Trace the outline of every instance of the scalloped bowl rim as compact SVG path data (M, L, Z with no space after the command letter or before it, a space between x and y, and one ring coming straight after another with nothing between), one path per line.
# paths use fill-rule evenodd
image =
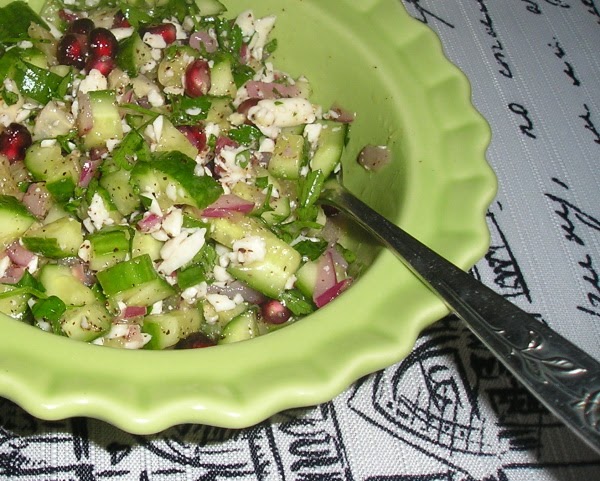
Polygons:
M392 254L383 250L348 293L316 313L287 328L247 342L196 351L134 352L93 346L50 335L7 318L0 318L0 393L35 416L49 421L82 415L103 420L135 434L150 434L184 422L235 428L251 426L282 410L315 405L332 399L360 377L401 361L411 350L419 333L449 311L398 263ZM369 0L357 5L350 0L340 0L337 5L312 1L286 5L285 9L301 8L311 14L341 13L336 28L353 15L379 26L380 38L370 37L367 42L388 55L405 55L406 49L419 49L419 54L430 56L428 62L412 62L410 55L402 58L413 74L423 77L422 93L440 125L429 126L426 143L421 132L411 125L402 133L409 162L403 205L393 218L424 241L440 248L446 257L464 269L471 267L485 252L490 242L484 215L496 192L496 179L484 156L491 137L489 126L471 104L469 83L465 76L445 58L438 38L431 30L409 16L397 0ZM382 85L398 80L396 66L391 64L380 72ZM407 113L423 123L424 115L405 98ZM436 222L422 224L421 216L436 208ZM460 138L461 163L454 164L455 138ZM433 186L426 203L414 193ZM423 174L418 167L423 163L437 174ZM243 5L242 0L223 1ZM438 164L428 164L431 155ZM435 170L450 163L452 168Z

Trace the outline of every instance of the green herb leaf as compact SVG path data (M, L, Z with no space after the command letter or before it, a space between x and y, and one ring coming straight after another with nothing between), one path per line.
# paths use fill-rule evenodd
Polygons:
M319 240L315 241L307 239L294 244L294 249L298 251L302 256L307 258L312 261L320 257L327 248L328 242L324 240Z
M260 130L254 126L245 124L230 130L228 134L228 137L242 145L250 145L261 138L262 134Z
M279 299L295 316L306 315L314 312L316 308L311 300L303 294L298 289L291 289L283 292Z
M32 308L32 313L36 319L45 319L51 321L58 321L66 310L66 305L61 299L56 296L51 296L45 299L42 299L35 303Z
M172 111L171 120L174 125L194 125L207 118L208 112L212 104L212 98L209 96L204 96L193 98L186 96L171 96L172 106Z

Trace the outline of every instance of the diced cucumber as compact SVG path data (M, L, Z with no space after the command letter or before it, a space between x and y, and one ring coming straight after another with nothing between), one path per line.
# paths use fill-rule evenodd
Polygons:
M218 343L221 344L227 344L251 339L257 336L259 333L256 310L252 309L249 309L232 319L223 329L221 338Z
M88 95L91 111L92 121L92 128L84 136L84 144L87 150L97 147L105 147L108 140L121 140L123 137L123 129L114 91L108 90L100 90L98 91L92 91L82 95Z
M210 108L207 113L206 122L216 124L219 126L222 133L226 132L231 127L228 120L229 116L234 112L231 102L231 99L227 97L213 97Z
M43 224L48 224L53 222L61 218L65 217L69 217L70 215L61 205L57 204L53 204L50 208L46 216L43 220Z
M93 290L86 286L73 274L68 266L53 264L47 264L40 269L39 280L44 287L48 296L55 296L59 298L68 306L81 306L94 303L97 300Z
M50 258L60 258L76 256L83 241L83 236L80 222L71 217L63 217L47 224L34 227L27 231L22 238L23 243L29 250Z
M138 162L132 170L132 180L138 187L141 193L148 192L154 193L161 207L165 209L173 205L184 204L199 208L204 208L216 200L222 194L222 188L218 182L209 176L195 176L194 171L196 164L191 158L177 151L165 152L154 155L151 162Z
M199 14L202 16L214 16L224 12L228 9L218 0L195 0L196 5L199 10Z
M210 235L214 240L232 249L233 243L245 237L257 236L265 243L265 256L263 260L258 260L245 264L231 263L227 271L233 276L266 295L276 299L283 291L291 276L295 274L300 265L301 257L298 252L253 219L242 215L233 215L227 218L210 219L211 228Z
M160 138L156 145L156 152L178 151L193 159L198 155L198 151L191 142L187 139L185 135L178 130L167 118L163 116L163 124Z
M140 205L140 201L139 196L135 193L132 185L130 181L131 177L131 171L124 169L117 169L104 173L100 179L100 184L108 193L115 207L122 216L127 216L134 212Z
M333 121L321 121L322 127L315 152L309 166L314 171L321 169L325 177L329 176L336 168L340 161L345 144L348 131L348 124L345 124Z
M20 237L23 233L27 231L34 222L35 218L22 203L18 201L15 197L7 195L0 195L0 247L5 247Z
M174 346L179 340L184 338L194 332L199 332L202 321L202 315L198 309L191 309L187 310L177 310L163 314L146 316L141 331L151 335L151 340L143 347L146 349L163 349Z
M79 168L73 157L63 157L60 144L56 143L48 145L37 142L27 149L24 161L26 166L34 178L34 180L46 182L46 188L58 202L67 202L72 196L79 177Z
M143 255L115 265L96 274L105 295L115 305L121 302L131 306L149 306L174 294L174 289L157 274L149 255Z
M211 76L211 86L208 94L217 97L235 97L237 90L232 71L231 61L226 57L224 57L214 61L214 63L210 70Z
M83 306L68 308L61 317L60 322L62 330L69 338L85 342L89 342L99 337L109 330L111 325L111 316L103 304L99 302L94 302Z
M31 297L31 295L12 285L0 284L0 312L9 316L17 320L24 321L28 313L28 301Z
M304 295L312 299L317 281L318 273L318 265L316 261L308 261L299 268L295 275L297 279L295 285Z
M188 46L179 46L176 48L170 48L168 52L164 57L159 64L157 74L158 81L165 87L178 88L183 88L183 84L182 80L186 69L191 59L198 55L199 51Z
M160 259L160 251L164 243L156 239L149 234L146 234L136 230L133 237L131 249L132 253L132 257L136 257L147 254L153 261Z
M131 77L135 77L139 74L142 67L153 61L152 54L152 49L144 43L138 32L136 31L130 36L120 42L118 52L116 59L117 65Z
M283 134L277 138L272 156L269 162L268 170L275 178L290 179L298 179L300 176L300 168L305 156L305 140L303 136L298 134Z
M0 192L4 195L15 197L19 197L22 193L17 182L13 176L9 161L7 157L3 155L0 155Z
M277 198L271 198L269 202L270 208L273 210L267 210L261 214L261 218L269 225L280 222L288 217L291 212L290 202L288 197L281 197ZM253 185L247 184L243 182L237 182L232 189L232 193L243 199L253 202L259 207L267 200L263 190Z
M129 254L130 246L130 232L128 228L124 227L113 227L111 228L105 228L88 236L91 246L89 260L89 267L94 271L103 270L116 264L126 259Z

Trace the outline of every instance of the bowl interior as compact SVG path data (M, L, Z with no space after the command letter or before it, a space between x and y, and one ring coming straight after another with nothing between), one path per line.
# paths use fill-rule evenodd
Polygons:
M348 292L323 309L296 324L253 341L188 352L129 352L83 344L47 334L7 318L0 318L0 395L11 398L35 415L47 419L81 415L104 419L130 432L150 433L184 421L231 427L249 426L283 409L320 403L333 397L359 377L400 360L409 352L420 329L440 318L447 310L389 253L381 250L352 229L360 258L370 267ZM336 103L358 113L343 160L345 185L376 209L461 266L470 267L485 251L489 239L483 215L495 192L495 179L483 156L489 140L489 127L470 104L469 87L463 75L444 58L437 37L423 25L408 16L398 0L368 0L304 1L257 0L250 5L257 15L276 14L278 19L274 33L279 45L273 59L275 67L295 75L307 75L313 87L315 101L327 107ZM368 172L356 163L357 154L365 144L387 145L392 153L392 163L377 173ZM250 7L245 0L223 0L232 16ZM40 0L29 2L39 7Z

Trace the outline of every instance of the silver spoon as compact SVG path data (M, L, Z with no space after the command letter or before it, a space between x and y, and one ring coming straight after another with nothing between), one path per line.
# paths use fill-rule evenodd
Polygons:
M334 206L351 217L398 256L425 285L442 299L452 311L462 319L474 333L522 384L543 404L592 448L600 454L600 363L566 339L430 249L412 236L373 210L338 183L330 183L321 193L320 202Z

